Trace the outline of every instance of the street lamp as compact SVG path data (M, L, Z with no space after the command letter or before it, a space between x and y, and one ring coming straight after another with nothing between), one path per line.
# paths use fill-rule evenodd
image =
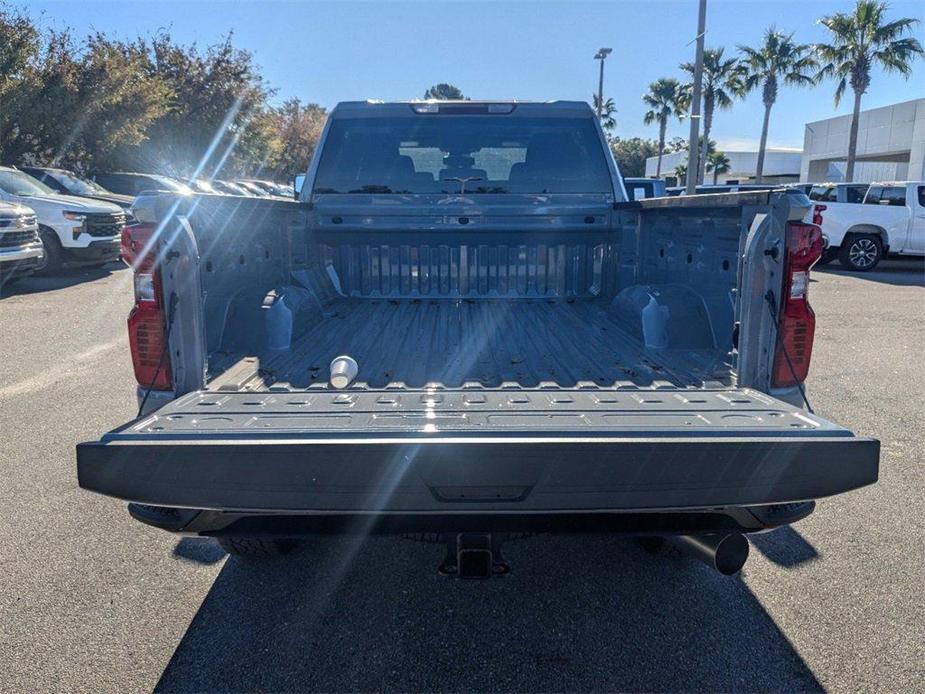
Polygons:
M600 120L602 115L603 105L603 85L604 63L605 59L612 53L612 48L600 48L597 52L594 57L595 60L600 60L599 80L599 84L597 106L597 115Z

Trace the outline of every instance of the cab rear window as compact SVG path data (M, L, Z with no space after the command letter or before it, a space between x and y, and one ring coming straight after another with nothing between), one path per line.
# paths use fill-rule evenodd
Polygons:
M338 119L333 122L324 144L313 193L361 193L394 194L442 193L451 194L546 193L613 193L612 184L600 137L591 118L527 118L492 115L440 115L409 117Z

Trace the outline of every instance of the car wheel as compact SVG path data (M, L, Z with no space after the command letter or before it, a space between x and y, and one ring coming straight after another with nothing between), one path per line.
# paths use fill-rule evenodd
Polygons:
M36 274L45 275L55 274L61 270L63 252L56 233L51 229L44 227L40 227L40 235L44 248L44 255L36 267Z
M839 255L840 264L854 271L869 271L876 267L883 255L882 242L876 235L863 234L850 237L842 244Z
M298 546L298 541L289 539L262 539L239 537L222 537L217 539L219 544L229 555L240 556L269 556L287 554Z

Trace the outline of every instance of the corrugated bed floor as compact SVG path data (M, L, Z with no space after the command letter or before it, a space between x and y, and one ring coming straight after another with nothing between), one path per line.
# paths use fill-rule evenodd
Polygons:
M323 320L298 339L289 352L252 362L259 376L248 383L248 388L261 389L276 385L297 389L326 386L331 359L346 353L357 361L360 369L355 384L373 388L442 386L447 388L470 387L541 387L546 386L616 388L693 387L727 385L729 368L718 351L648 350L608 319L605 306L590 302L531 300L512 301L420 300L366 300L331 304Z

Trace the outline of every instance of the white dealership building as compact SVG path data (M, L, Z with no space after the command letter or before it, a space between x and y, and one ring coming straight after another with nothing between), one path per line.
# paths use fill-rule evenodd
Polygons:
M861 111L859 118L857 157L854 180L858 182L897 180L925 180L925 97L882 107ZM851 122L851 114L812 122L805 125L803 150L770 148L766 152L764 175L765 182L781 183L797 181L811 182L840 181L844 179ZM758 154L754 151L724 151L730 161L730 171L718 176L718 182L754 182ZM663 155L661 170L663 178L673 177L676 166L687 161L686 151ZM655 177L657 157L646 159L646 177ZM712 175L708 174L705 183L712 183Z
M765 154L763 181L771 183L785 183L799 181L801 154L800 149L768 148ZM738 183L754 182L757 168L757 151L737 151L720 148L730 161L729 172L717 175L717 183L733 182ZM674 176L674 171L678 164L687 164L687 151L681 151L662 155L661 176L665 178ZM648 157L645 172L646 177L656 177L657 157ZM704 180L705 184L713 184L713 174L708 172Z
M925 180L925 97L883 107L861 111L859 118L857 157L854 180L860 182L892 180ZM806 124L800 176L801 181L839 181L844 179L851 121L850 114Z

